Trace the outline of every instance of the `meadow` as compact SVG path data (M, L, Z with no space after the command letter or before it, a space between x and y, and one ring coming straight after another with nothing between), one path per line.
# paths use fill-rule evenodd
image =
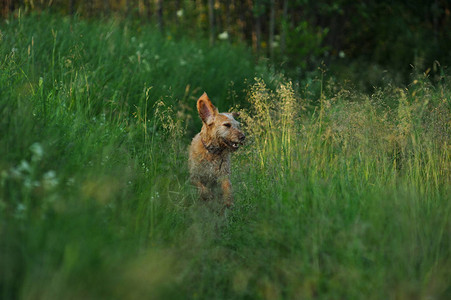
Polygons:
M223 41L210 48L207 41L164 35L151 26L118 21L87 21L42 14L1 21L0 35L0 299L449 299L451 295L451 194L450 175L451 77L429 78L427 74L413 74L409 86L387 84L367 95L322 73L302 84L292 82L255 60L248 48ZM187 146L201 125L194 103L205 90L221 111L240 111L242 125L249 142L232 157L232 179L236 205L222 216L197 199L196 190L188 183Z

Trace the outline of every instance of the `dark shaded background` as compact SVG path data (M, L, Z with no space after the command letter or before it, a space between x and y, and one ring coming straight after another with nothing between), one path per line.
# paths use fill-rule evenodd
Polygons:
M176 36L187 36L208 38L212 44L219 39L226 39L234 43L245 43L251 46L257 58L267 58L279 70L295 80L305 77L324 63L342 77L361 81L363 87L371 87L381 83L374 79L383 77L385 72L390 71L390 78L398 83L408 83L411 72L425 72L433 74L443 71L443 67L449 65L451 60L451 2L444 0L402 0L398 1L376 0L355 1L351 0L331 0L325 1L303 0L248 0L244 1L232 0L174 0L170 1L156 0L94 0L90 1L70 0L3 0L0 5L3 18L16 17L21 13L38 13L44 10L51 10L62 15L75 15L85 18L111 17L155 24L164 33Z

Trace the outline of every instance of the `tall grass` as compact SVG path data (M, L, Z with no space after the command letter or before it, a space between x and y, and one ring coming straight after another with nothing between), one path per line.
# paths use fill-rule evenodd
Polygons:
M303 112L304 100L296 96L289 84L283 85L274 94L260 80L252 87L249 98L254 108L246 115L247 131L253 133L252 143L240 164L247 176L240 176L242 199L260 213L262 218L253 238L261 245L257 260L261 268L270 268L266 274L257 278L275 297L304 298L388 298L445 297L449 292L449 222L450 209L449 94L445 86L434 88L424 81L416 80L408 90L390 89L376 93L370 97L343 90L330 97L312 114ZM386 108L387 99L398 101L394 109ZM275 247L262 247L266 244Z
M209 48L206 43L172 39L144 26L109 23L87 23L43 14L10 21L1 25L0 70L0 294L3 299L28 298L59 299L63 298L122 299L163 298L226 299L253 298L274 299L449 298L450 248L450 79L445 77L436 86L420 75L407 89L389 86L369 96L325 82L315 105L305 92L301 96L289 81L283 79L277 88L268 87L263 79L250 80L260 68L254 65L246 49L225 45ZM221 110L241 103L242 120L249 142L233 158L232 179L236 201L234 208L221 217L197 200L196 191L189 185L186 162L189 139L199 127L195 110L195 99L205 89ZM265 72L263 78L279 77Z

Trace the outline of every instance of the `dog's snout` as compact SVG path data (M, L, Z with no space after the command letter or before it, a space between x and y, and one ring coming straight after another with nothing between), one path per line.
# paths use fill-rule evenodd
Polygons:
M245 139L245 136L242 132L239 136L239 139L242 143Z

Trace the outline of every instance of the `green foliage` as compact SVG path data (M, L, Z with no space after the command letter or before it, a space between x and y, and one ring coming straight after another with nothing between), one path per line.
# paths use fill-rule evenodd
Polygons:
M286 39L286 50L281 59L285 61L288 70L290 70L289 75L294 78L301 78L305 77L306 71L311 70L313 66L317 66L320 62L318 58L322 57L324 53L328 50L328 46L323 46L324 39L328 32L328 29L323 29L319 27L312 27L306 20L298 24L294 29L288 30L288 24L284 22L283 26L287 27L286 31L288 32Z
M254 65L246 49L223 44L211 48L204 42L170 39L146 27L134 27L129 24L92 23L41 15L25 17L1 26L0 66L0 295L2 299L29 298L178 299L219 299L260 298L267 299L406 298L446 298L449 294L450 262L450 119L451 80L445 76L434 87L426 76L419 76L405 89L387 85L368 96L329 81L307 86L301 96L291 83ZM232 180L236 202L234 209L221 216L197 201L196 191L188 183L187 158L190 125L196 119L195 98L205 89L222 111L241 103L243 126L250 140L232 159ZM264 79L251 80L257 70L272 81L267 84Z
M89 1L73 0L50 0L46 1L16 0L3 4L1 14L6 17L11 15L17 17L25 13L40 13L50 10L65 16L70 15L85 18L113 17L119 19L127 19L137 24L154 24L162 31L175 36L206 37L210 35L212 40L247 43L251 45L259 58L270 58L275 67L297 81L310 77L309 73L314 70L321 61L325 61L329 66L348 66L357 60L365 62L381 70L388 70L404 84L408 84L412 65L423 73L438 62L444 66L451 64L451 30L451 2L444 0L400 0L396 1L378 0L355 1L351 0L249 0L245 1L227 0L203 1L180 0L172 1L116 0L93 0ZM371 88L374 81L373 75L369 72L360 72L360 62L351 71L359 74L358 79ZM209 5L212 5L211 16L212 22L209 21Z
M206 90L215 100L220 108L233 105L237 99L229 99L227 89L229 85L234 85L238 101L244 94L244 80L255 75L255 65L250 52L242 47L223 43L210 50L204 40L196 42L183 39L176 41L172 35L162 35L151 27L111 21L96 25L81 21L73 21L69 18L52 18L45 14L39 16L8 21L2 33L2 56L11 55L16 65L27 77L24 83L28 88L36 90L39 79L43 82L42 88L44 93L56 85L57 87L51 97L59 99L65 106L72 108L78 105L89 106L87 111L94 115L101 113L101 107L98 102L88 101L92 98L101 99L108 103L109 111L120 108L131 113L142 99L143 90L149 88L150 107L163 96L172 103L180 99L193 99Z

